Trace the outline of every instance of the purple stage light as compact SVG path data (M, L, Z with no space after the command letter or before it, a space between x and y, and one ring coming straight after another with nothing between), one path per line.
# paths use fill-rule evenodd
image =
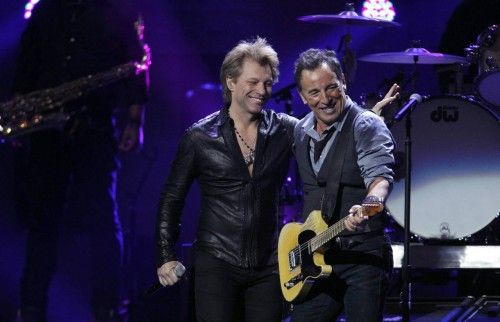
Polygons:
M29 0L27 4L25 6L24 17L25 19L29 19L31 17L32 13L33 10L36 5L40 0Z
M395 9L391 1L385 0L368 0L363 3L362 16L369 18L375 18L389 21L393 21L396 14Z

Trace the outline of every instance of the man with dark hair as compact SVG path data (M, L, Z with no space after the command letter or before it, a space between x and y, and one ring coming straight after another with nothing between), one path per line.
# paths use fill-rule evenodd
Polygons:
M282 300L277 270L278 206L279 193L288 169L288 163L292 152L293 130L297 120L285 114L263 109L271 94L272 86L278 79L278 57L273 48L262 37L250 42L242 41L227 54L221 68L221 81L223 88L224 105L221 110L202 119L188 129L182 139L161 196L157 222L158 262L158 278L162 285L172 285L179 280L174 268L179 264L174 249L179 233L179 223L186 195L193 181L197 179L201 187L202 203L195 246L195 297L196 313L198 321L282 321Z
M60 224L64 222L89 235L92 300L92 316L97 321L115 321L116 309L119 302L119 284L123 245L122 233L115 200L116 176L118 166L117 151L129 152L142 145L143 105L147 100L145 79L133 78L127 80L115 82L63 107L64 111L72 116L63 130L47 129L31 134L28 141L28 173L30 190L28 194L32 199L32 214L29 219L26 259L21 281L21 305L20 316L24 322L46 322L49 285L56 267ZM134 29L134 18L122 14L123 5L109 0L46 0L37 5L22 36L20 52L13 90L14 94L25 94L36 90L56 87L82 77L108 71L117 65L140 60L142 53ZM114 109L123 105L128 107L128 119L119 141L116 135Z
M383 205L393 179L393 140L389 131L379 116L358 106L346 94L346 84L339 62L334 52L330 50L310 49L301 54L295 64L294 76L301 99L312 111L296 125L294 133L295 154L304 187L304 201L303 216L304 220L314 210L321 210L323 219L329 225L346 216L345 226L347 230L334 240L325 254L326 263L333 266L331 277L316 282L303 302L293 306L292 321L333 321L344 308L348 321L381 321L385 295L392 266L392 254L389 240L384 234L384 213L379 213L369 219L364 212L363 203ZM384 99L387 104L397 97L389 95Z

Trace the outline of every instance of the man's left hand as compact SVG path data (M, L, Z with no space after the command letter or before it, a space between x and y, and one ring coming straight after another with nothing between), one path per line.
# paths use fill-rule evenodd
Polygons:
M345 226L348 231L357 231L362 230L362 229L368 218L368 216L367 216L362 213L362 206L358 205L355 205L350 208L349 213L345 221Z

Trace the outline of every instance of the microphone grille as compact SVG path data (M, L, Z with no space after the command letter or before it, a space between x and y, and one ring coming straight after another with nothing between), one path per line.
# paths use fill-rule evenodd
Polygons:
M410 100L414 100L418 102L419 104L422 100L422 96L420 94L414 93L410 96Z
M182 277L186 270L186 269L181 263L177 263L173 270L175 275L178 277Z

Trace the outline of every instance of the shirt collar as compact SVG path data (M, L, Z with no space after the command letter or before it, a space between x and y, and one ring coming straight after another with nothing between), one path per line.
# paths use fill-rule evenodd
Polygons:
M313 138L317 140L322 137L316 132L315 128L316 120L312 111L306 118L305 122L303 123L302 127L306 134ZM346 116L351 107L355 103L349 98L351 97L346 96L346 103L343 111L339 118L333 123L326 128L329 130L333 127L338 131L341 131L343 126L345 122ZM326 130L325 133L326 136Z

